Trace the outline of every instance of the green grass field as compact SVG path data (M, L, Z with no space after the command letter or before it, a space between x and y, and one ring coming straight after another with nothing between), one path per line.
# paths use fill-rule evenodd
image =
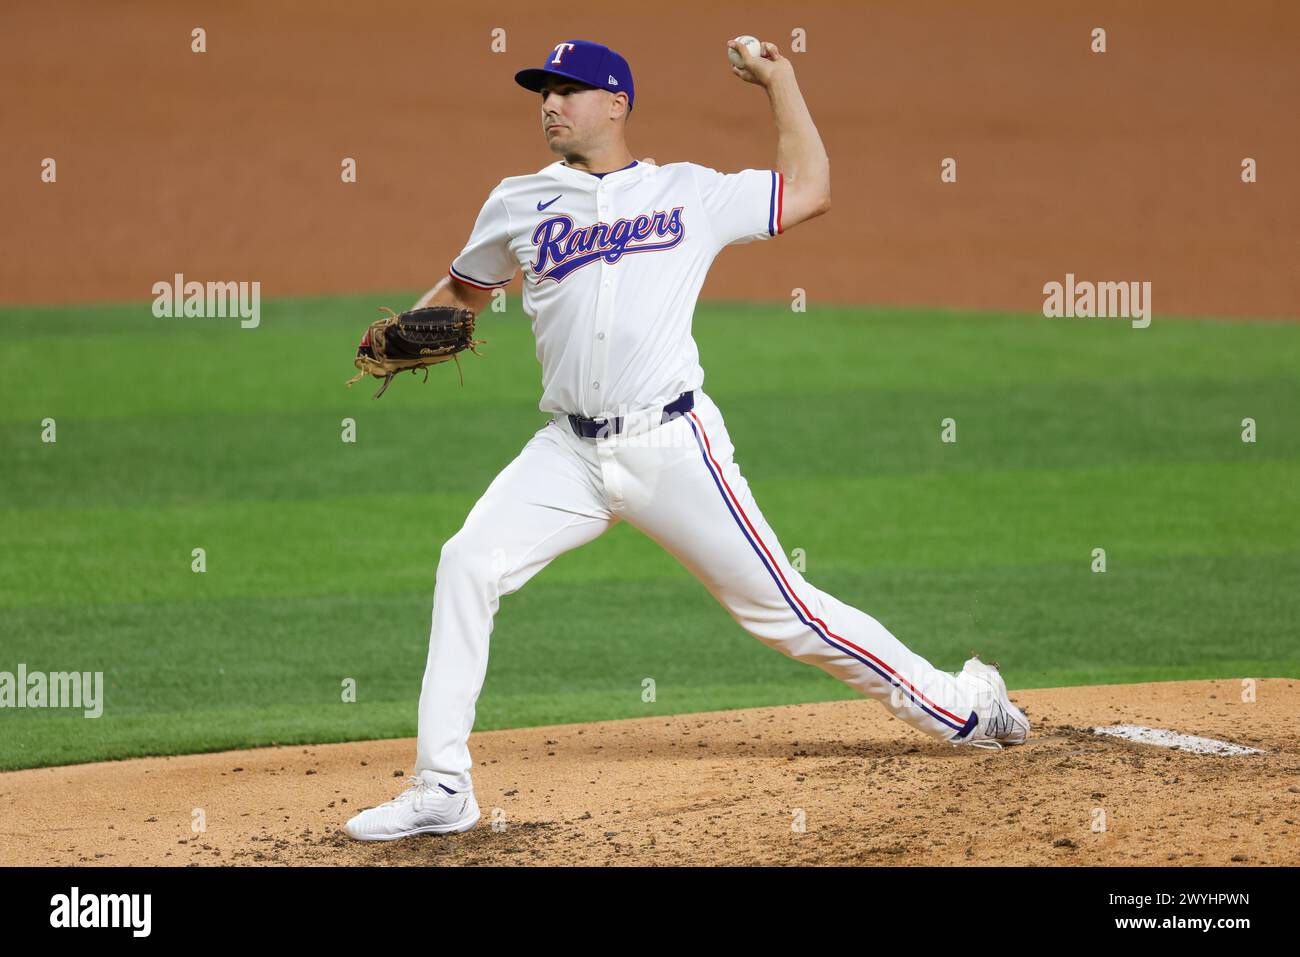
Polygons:
M464 360L465 388L445 366L424 385L406 376L376 403L371 382L345 390L356 340L378 304L405 305L413 294L264 303L261 328L241 331L236 320L154 319L147 306L0 310L6 345L0 364L0 671L104 671L104 716L45 710L0 710L0 769L257 745L413 735L437 554L483 489L543 421L531 332L519 308L481 319L485 357ZM707 305L695 321L710 393L726 416L740 465L786 550L804 549L810 581L874 615L937 665L955 671L973 649L1001 662L1012 688L1207 677L1300 677L1300 325L1163 319L1136 331L1125 322L883 309L817 309L792 317L787 308ZM833 679L771 651L741 631L695 580L632 528L621 525L590 546L562 557L501 606L477 727L484 729L853 697ZM356 418L357 444L340 441L340 421ZM944 417L957 420L957 443L939 442ZM1242 418L1258 422L1258 442L1241 442ZM1107 572L1091 573L1091 551L1106 549ZM41 442L41 421L56 419L57 443ZM191 572L193 548L206 549L207 573ZM643 678L656 679L657 702L641 701ZM356 679L357 703L342 702L343 679Z

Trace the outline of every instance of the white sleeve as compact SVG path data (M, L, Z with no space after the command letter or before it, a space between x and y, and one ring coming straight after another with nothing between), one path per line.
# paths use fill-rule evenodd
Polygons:
M467 244L451 264L449 272L457 280L480 289L492 289L506 286L520 267L509 246L510 234L508 213L503 200L495 188L481 209Z
M779 171L750 169L731 174L724 174L710 168L691 164L698 190L717 245L741 244L781 234L781 207L783 191L783 176Z

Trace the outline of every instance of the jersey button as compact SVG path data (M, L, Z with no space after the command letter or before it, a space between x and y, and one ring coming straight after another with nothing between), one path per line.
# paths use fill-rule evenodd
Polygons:
M593 389L598 390L600 386L600 382L596 381L594 382L593 383Z
M605 333L600 331L597 335L597 339L600 340L604 340L605 338Z

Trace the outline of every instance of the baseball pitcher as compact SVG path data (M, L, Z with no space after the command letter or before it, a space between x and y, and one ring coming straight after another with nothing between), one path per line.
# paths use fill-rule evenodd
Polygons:
M466 244L443 279L415 305L479 313L522 267L523 310L531 319L542 376L541 409L552 416L493 481L440 552L420 705L415 779L396 799L351 818L346 832L361 841L466 831L479 821L467 743L488 661L489 641L501 597L515 592L559 555L593 540L620 521L628 521L677 558L751 635L786 655L820 668L880 703L916 730L955 745L995 748L1025 741L1030 723L1011 702L997 669L972 657L958 674L941 671L910 650L872 617L809 584L792 565L737 467L723 414L707 393L691 326L695 302L713 260L725 246L774 238L830 209L830 162L787 60L772 43L729 41L735 76L767 91L777 135L775 168L726 173L688 162L659 165L633 159L625 138L635 95L631 68L621 55L598 43L574 39L554 45L539 68L516 73L516 83L537 95L542 133L557 160L536 173L505 178L489 193Z

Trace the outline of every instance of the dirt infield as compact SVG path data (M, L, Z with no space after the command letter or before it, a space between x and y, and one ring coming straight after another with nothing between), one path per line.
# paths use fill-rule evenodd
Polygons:
M1300 752L1293 721L1300 708L1300 681L1274 679L1257 682L1257 701L1245 704L1237 681L1201 681L1013 692L1036 726L1027 745L999 752L951 748L914 734L872 701L853 701L482 733L471 738L482 821L470 834L369 845L350 841L340 827L355 811L393 797L412 768L413 740L265 749L10 772L0 776L0 864L309 865L548 864L1097 864L1294 865L1300 862ZM1099 737L1087 728L1127 722L1212 737L1260 748L1262 753L1237 757L1206 756ZM202 808L207 831L192 830L195 808ZM801 808L806 829L793 828Z
M729 74L724 40L745 31L791 48L792 30L805 30L806 52L790 54L832 161L834 208L826 217L781 239L720 256L703 297L785 302L800 287L813 305L832 302L1041 309L1043 284L1071 273L1089 281L1151 281L1154 314L1300 316L1300 273L1294 267L1300 129L1295 120L1300 61L1294 54L1300 4L1262 0L1099 0L1085 4L998 0L865 4L818 0L777 8L663 0L649 17L610 6L597 15L508 0L447 15L445 5L378 0L370 3L132 3L8 0L0 14L0 83L15 92L0 117L0 197L11 225L0 237L0 299L11 304L151 299L151 285L179 273L196 280L260 281L263 297L425 287L440 277L463 244L486 193L503 177L537 170L553 160L538 128L537 103L510 80L515 69L537 65L553 43L577 36L604 41L628 55L638 87L628 138L635 155L735 170L775 163L775 137L763 93ZM191 29L207 30L207 53L191 53ZM1244 157L1258 162L1258 183L1240 182ZM944 157L957 160L957 182L939 182ZM356 184L340 181L343 157L357 160ZM1092 29L1107 29L1107 52L1090 51ZM46 157L57 161L57 183L40 181ZM495 29L505 30L506 50L492 52Z

